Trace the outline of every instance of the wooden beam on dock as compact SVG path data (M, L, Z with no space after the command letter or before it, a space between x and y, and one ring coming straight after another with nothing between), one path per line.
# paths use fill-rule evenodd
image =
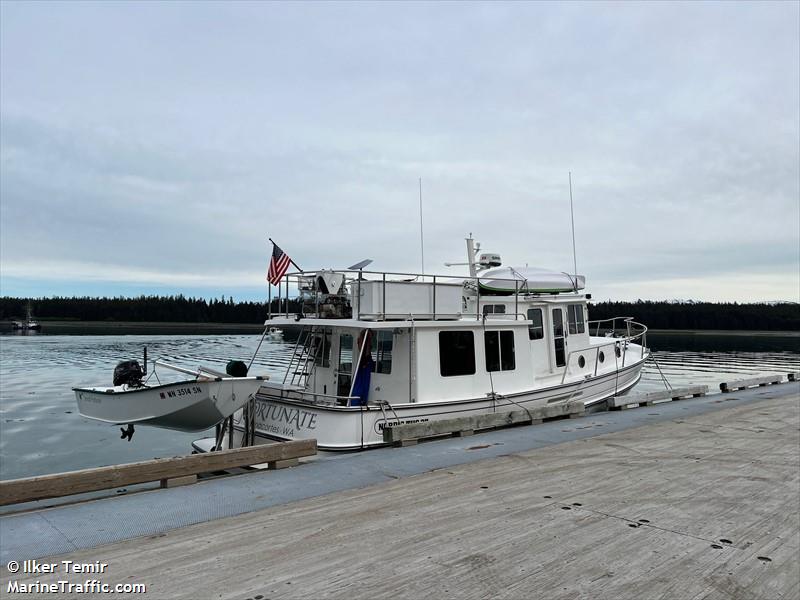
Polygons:
M214 452L150 460L5 481L0 481L0 506L90 492L155 481L163 481L232 468L265 463L278 466L286 461L316 454L316 440L311 439L260 445Z
M720 388L721 392L726 393L730 392L734 390L744 389L748 387L759 386L764 386L772 384L783 383L783 375L779 374L775 374L773 375L736 380L731 382L724 382L720 383Z
M621 410L627 408L642 406L650 406L656 403L681 399L687 397L697 397L705 395L708 391L708 385L693 385L651 392L630 394L622 396L614 396L607 401L610 410Z
M556 403L549 405L522 410L482 414L471 416L399 425L387 427L383 430L384 441L388 443L407 445L421 439L450 435L464 436L470 435L476 431L518 425L538 424L543 421L566 417L571 418L582 416L586 410L582 401L572 401L564 403Z

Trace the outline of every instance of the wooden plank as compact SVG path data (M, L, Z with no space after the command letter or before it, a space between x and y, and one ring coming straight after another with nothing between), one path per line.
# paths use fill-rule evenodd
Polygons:
M298 466L299 462L299 458L291 458L289 459L272 461L268 462L268 469L272 470L276 470Z
M193 484L197 482L197 475L187 475L187 476L165 479L160 480L160 487L164 488L181 487L179 486L189 485Z
M696 397L704 395L708 392L708 385L693 385L683 387L667 389L658 391L620 396L614 396L608 400L608 405L611 409L627 407L634 404L639 405L649 405L661 401L678 400L685 397L691 396Z
M0 506L114 488L141 483L171 479L254 464L283 461L316 454L316 440L299 440L289 442L260 445L215 452L151 460L5 481L0 481Z
M396 443L408 440L420 439L446 435L467 435L471 432L514 425L535 424L544 420L565 417L580 416L584 414L585 409L582 401L574 401L566 403L559 403L528 409L484 414L388 427L383 430L384 441L388 443Z
M457 432L479 429L484 429L523 423L530 421L530 416L522 410L500 413L493 413L468 417L460 417L427 422L408 424L385 428L383 432L384 442L394 443L406 440L417 439L442 435L450 435Z
M720 383L720 390L724 393L739 389L743 389L754 386L764 386L770 384L782 383L783 379L783 375L779 374L776 374L767 376L750 378Z

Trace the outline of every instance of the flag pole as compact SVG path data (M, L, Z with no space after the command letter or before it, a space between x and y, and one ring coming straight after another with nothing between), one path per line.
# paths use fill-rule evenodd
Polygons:
M292 265L293 264L300 272L304 272L305 271L296 264L292 258L287 256ZM274 246L278 246L277 245L272 238L268 238L268 239Z

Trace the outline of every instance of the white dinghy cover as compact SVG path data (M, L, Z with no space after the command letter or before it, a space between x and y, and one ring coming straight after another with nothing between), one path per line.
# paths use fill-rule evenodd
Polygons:
M482 293L501 295L517 293L555 293L575 291L585 288L585 278L582 274L577 276L566 273L539 268L525 267L499 267L480 274L480 289Z

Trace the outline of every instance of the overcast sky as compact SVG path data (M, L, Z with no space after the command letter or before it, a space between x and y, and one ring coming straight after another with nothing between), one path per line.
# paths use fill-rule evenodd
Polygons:
M421 3L5 2L0 3L0 294L13 296L171 294L263 299L271 236L302 268L343 267L370 257L378 270L420 270L419 177L423 180L425 266L427 272L454 273L443 262L464 260L464 237L470 232L506 263L572 270L568 175L572 171L578 267L595 299L800 300L800 18L798 2L620 3Z

